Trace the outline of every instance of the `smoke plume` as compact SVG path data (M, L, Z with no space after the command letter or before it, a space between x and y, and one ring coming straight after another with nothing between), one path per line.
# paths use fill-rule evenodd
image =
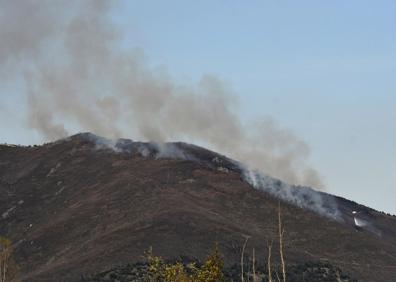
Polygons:
M109 15L114 2L101 0L71 1L0 0L0 71L7 80L23 81L27 110L27 120L30 127L40 133L46 141L64 137L76 130L89 131L111 138L126 136L159 142L178 140L199 143L221 152L269 175L277 177L290 183L322 188L322 184L316 171L308 167L309 147L288 130L282 128L270 117L247 124L238 116L238 100L226 84L213 76L204 76L195 86L174 83L166 72L153 70L147 62L143 52L138 49L128 49L122 43L122 33Z

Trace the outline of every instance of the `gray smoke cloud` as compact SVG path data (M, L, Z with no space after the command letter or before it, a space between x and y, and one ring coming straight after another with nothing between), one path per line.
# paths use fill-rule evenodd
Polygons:
M4 79L24 80L28 113L27 118L29 126L40 133L46 141L64 137L72 133L71 128L94 133L111 138L125 136L144 139L159 143L172 140L182 140L202 144L244 163L251 169L256 169L290 183L323 188L318 172L306 165L310 152L309 147L291 132L281 127L269 117L247 124L238 115L238 100L226 84L213 76L204 76L195 86L174 83L166 72L153 70L147 62L143 50L124 48L122 33L108 16L115 2L96 0L85 1L21 0L0 0L0 71L5 74Z
M264 191L278 198L291 203L302 208L311 210L319 214L340 222L344 221L334 198L330 197L324 197L321 193L310 188L301 186L297 187L260 173L261 172L247 169L243 173L243 177L247 183L256 189Z

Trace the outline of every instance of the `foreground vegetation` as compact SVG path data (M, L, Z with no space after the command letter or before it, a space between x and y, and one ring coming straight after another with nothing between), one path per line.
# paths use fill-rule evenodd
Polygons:
M166 272L157 272L152 269L149 263L145 262L130 264L120 267L116 267L110 270L94 275L81 278L80 282L105 282L116 281L125 282L129 281L142 282L157 282L170 281L179 282L202 281L202 280L189 280L199 278L189 271L191 262L184 263L180 262L169 262L165 264L169 267ZM328 263L316 262L309 262L296 265L288 265L287 270L287 282L356 282L356 280L352 279L337 268ZM205 281L241 281L240 265L236 265L221 269L220 280L203 280ZM265 263L257 266L254 280L252 271L245 273L244 282L266 282L270 282ZM272 273L272 282L279 282L276 272L282 271L277 265ZM201 272L203 264L196 262L195 267L199 268L198 272ZM216 267L214 272L212 277L218 275ZM165 280L166 274L168 278L173 280Z
M82 278L81 282L125 281L148 282L221 282L230 281L253 282L321 282L356 282L339 269L327 263L317 262L308 262L303 264L291 265L286 267L283 244L284 229L282 225L281 210L279 204L278 213L278 230L279 258L280 262L276 265L272 260L272 248L273 242L267 243L268 251L267 261L261 264L256 261L255 252L253 248L252 256L247 262L245 259L245 249L250 238L245 236L245 240L241 250L241 257L240 264L228 268L224 268L224 261L217 245L203 263L196 261L181 260L166 262L161 258L153 254L152 250L148 251L145 256L146 260L144 263L130 264L124 267L120 267L89 277Z
M272 248L273 242L267 243L268 251L267 260L263 263L257 262L255 256L255 249L252 250L252 256L246 262L245 257L245 250L249 239L246 235L241 250L240 263L231 267L225 268L223 257L217 245L203 262L189 260L185 258L173 261L165 261L161 257L154 255L152 249L146 252L144 262L120 266L98 274L80 278L80 282L128 281L143 282L221 282L230 281L253 282L326 282L351 282L355 281L343 273L340 269L336 268L329 264L318 262L312 262L296 265L292 265L286 266L283 248L283 240L284 230L282 224L280 204L279 206L278 213L278 226L277 239L279 246L279 262L275 264L272 260ZM19 281L18 276L18 269L12 258L13 248L11 241L4 237L0 237L0 282Z
M0 282L15 281L19 281L18 278L18 268L15 263L12 256L13 250L12 242L8 239L0 236Z

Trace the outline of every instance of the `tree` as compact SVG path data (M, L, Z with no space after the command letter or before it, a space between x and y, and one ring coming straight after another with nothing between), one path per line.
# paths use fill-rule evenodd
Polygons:
M12 259L12 251L13 253L12 243L9 239L0 236L0 282L13 281L17 280L16 279L17 273L17 267L13 260Z
M223 272L224 263L221 255L217 245L216 246L211 255L209 255L202 267L199 269L197 275L196 280L192 280L195 282L195 281L200 282L221 282L225 281L225 278Z
M280 253L281 265L282 272L283 282L286 282L286 272L284 256L283 247L283 243L284 229L282 225L281 215L281 211L280 200L278 203L278 225L279 243L279 249Z
M150 281L155 282L224 282L225 278L223 272L224 263L217 246L216 246L212 253L207 258L205 262L199 267L192 263L185 265L179 262L173 263L166 263L159 257L153 255L151 249L145 254L149 265Z

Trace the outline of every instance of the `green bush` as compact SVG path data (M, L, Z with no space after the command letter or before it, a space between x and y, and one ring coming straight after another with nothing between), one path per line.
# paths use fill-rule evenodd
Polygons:
M196 264L192 263L185 265L181 262L171 263L165 263L162 258L153 255L152 250L145 254L149 264L150 281L155 282L221 282L225 281L223 271L224 263L221 255L217 247L216 247L201 266L196 266Z

